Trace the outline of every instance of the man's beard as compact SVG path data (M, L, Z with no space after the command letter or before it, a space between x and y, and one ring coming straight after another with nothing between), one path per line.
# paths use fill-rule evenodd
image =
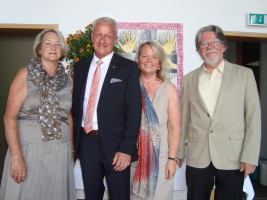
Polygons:
M212 60L211 60L206 57L206 54L211 53L218 53L218 51L214 50L209 50L205 52L204 57L204 63L209 66L212 67L216 66L221 60L222 58L223 57L218 55L216 58L215 58Z

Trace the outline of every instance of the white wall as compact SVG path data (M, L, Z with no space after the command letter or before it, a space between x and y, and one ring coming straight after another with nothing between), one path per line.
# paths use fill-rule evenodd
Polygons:
M95 19L101 16L105 13L112 17L119 22L151 22L174 23L183 23L184 27L184 74L188 73L199 66L202 62L195 50L194 41L195 34L200 27L210 24L216 24L226 31L250 32L263 33L267 33L267 27L249 26L246 25L246 13L252 13L267 14L267 0L136 0L132 1L122 0L98 0L94 1L90 0L47 0L43 1L37 0L9 0L11 1L0 0L0 23L29 24L58 24L65 37L70 33L74 33L78 30L82 29Z

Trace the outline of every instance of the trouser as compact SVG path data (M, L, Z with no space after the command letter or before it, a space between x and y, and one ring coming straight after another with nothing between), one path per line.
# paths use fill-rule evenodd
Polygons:
M215 200L242 200L242 194L244 178L244 173L239 170L224 170L216 169L211 162L208 167L204 168L196 168L186 165L186 180L188 189L187 200L209 200L211 192L215 184Z
M86 200L102 200L104 194L105 188L103 182L105 176L109 193L109 200L126 200L130 199L130 166L122 171L117 171L113 170L113 164L108 162L106 158L101 147L100 141L100 137L86 134L82 129L81 134L79 149L79 155L81 166L84 185L85 193Z

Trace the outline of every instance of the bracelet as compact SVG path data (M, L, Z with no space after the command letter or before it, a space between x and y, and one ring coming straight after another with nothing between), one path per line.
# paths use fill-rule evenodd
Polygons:
M74 151L76 150L71 150L72 153L76 152Z
M20 155L14 156L12 159L11 157L11 161L20 157L22 157L21 153Z
M168 157L169 160L172 160L177 161L178 158L177 157L173 158L172 157Z

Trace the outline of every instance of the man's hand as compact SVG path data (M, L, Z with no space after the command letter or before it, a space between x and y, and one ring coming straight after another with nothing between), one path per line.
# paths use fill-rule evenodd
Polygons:
M177 162L177 165L181 168L184 161L184 159L180 159L178 158L176 162Z
M75 167L75 162L76 164L74 157L74 152L72 152L72 157L73 167Z
M135 45L137 41L137 38L135 38L135 33L132 37L132 40L130 37L130 31L128 34L128 40L126 37L126 33L122 34L124 35L124 39L125 43L123 44L122 45L119 41L118 43L121 47L124 52L130 54L128 53L133 53Z
M131 160L131 156L127 154L119 152L116 152L115 156L114 156L112 165L115 165L113 169L116 171L121 171L123 170L130 165Z
M245 171L244 172L244 178L245 178L250 174L254 172L256 168L256 166L251 164L245 163L242 162L241 165L240 173L241 172Z
M163 44L161 44L162 47L167 55L172 53L174 45L176 43L176 39L175 39L173 34L170 41L170 35L171 34L167 33L167 39L164 33L163 34Z
M175 175L176 169L176 162L173 160L168 160L165 168L165 177L166 179L170 179Z

